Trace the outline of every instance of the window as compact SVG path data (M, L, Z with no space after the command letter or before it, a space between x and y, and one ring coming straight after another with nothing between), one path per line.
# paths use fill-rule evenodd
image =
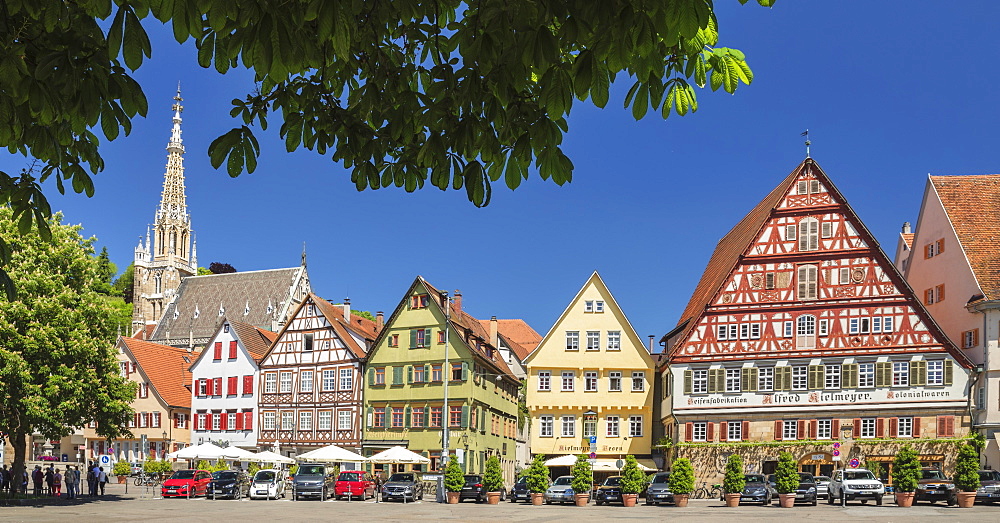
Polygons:
M629 416L629 425L630 437L643 437L643 420L642 416Z
M909 386L909 362L904 361L902 362L892 362L893 382L893 386Z
M841 364L831 364L829 365L825 365L825 389L841 389Z
M925 245L925 258L931 258L938 255L942 253L944 249L944 238L932 242Z
M411 416L411 427L425 427L425 412L423 408L416 408L412 409Z
M873 317L871 320L871 331L874 333L882 333L882 317Z
M820 319L818 322L818 335L823 337L828 336L829 332L829 319Z
M340 371L340 390L345 391L353 390L353 368L341 368Z
M551 390L551 371L538 371L538 391L547 391Z
M927 368L927 375L926 384L929 386L938 386L944 384L944 360L927 360L926 364Z
M729 421L727 424L727 441L740 441L743 439L742 428L743 423L740 421Z
M379 367L375 368L374 381L374 385L385 385L385 371L386 373L385 367Z
M861 418L861 425L860 438L872 438L876 437L876 418Z
M794 321L785 321L783 327L783 337L788 338L793 337Z
M335 390L336 380L336 370L332 369L327 369L322 371L322 384L321 382L322 391L326 392Z
M442 382L442 364L435 364L431 366L432 372L432 381L437 382Z
M811 194L815 194L820 192L820 185L818 180L812 179L814 180L799 180L797 184L797 194L802 195Z
M561 416L561 437L576 437L576 418L573 416Z
M587 350L600 350L600 331L587 331L586 335L587 337Z
M725 369L726 392L741 392L741 369L737 368L735 369Z
M604 302L600 300L599 300L595 302L595 312L599 313L603 313L604 311Z
M797 348L815 348L816 317L812 315L801 315L796 319L797 331L796 344Z
M739 339L749 339L749 324L742 324L740 325L739 326Z
M864 317L860 319L860 333L867 334L871 332L870 327L871 321L870 323L870 318Z
M607 336L607 350L620 350L621 340L621 331L608 331Z
M264 412L262 415L262 425L264 430L274 430L276 421L274 412Z
M758 323L750 324L750 339L760 339L761 331L761 325Z
M374 408L374 412L373 427L385 427L386 408L382 407Z
M793 241L797 239L796 225L786 225L785 230L785 241Z
M391 347L398 347L398 340L399 336L398 334L394 334L390 336L389 337L388 345Z
M770 290L775 289L775 273L771 272L765 273L765 289Z
M304 411L300 412L299 421L299 430L306 431L312 430L312 412Z
M313 349L314 333L306 333L303 337L303 351L307 352L311 352Z
M317 430L331 430L332 426L332 411L319 411L317 418Z
M850 284L850 267L841 267L838 271L838 284L843 285Z
M549 415L544 415L539 417L539 437L552 437L554 428L554 420L553 416Z
M353 425L352 420L352 415L351 411L344 410L340 410L337 414L338 414L338 430L351 430Z
M586 371L584 373L585 391L594 392L598 390L597 386L598 378L598 373L595 371Z
M222 360L222 342L215 342L213 346L213 360Z
M426 308L428 303L428 295L424 294L417 295L411 296L411 308L414 309Z
M242 392L244 395L249 394L253 394L254 382L254 375L245 375L243 378L243 388Z
M442 419L443 412L442 411L442 407L431 407L431 426L436 428L442 427L443 420Z
M619 371L610 371L608 377L609 375L609 391L618 392L622 390L622 373Z
M437 343L440 344L444 344L446 341L446 337L447 335L445 330L440 330L439 332L438 330Z
M978 329L971 330L962 332L961 336L962 342L962 348L972 348L978 346Z
M606 416L606 424L607 428L606 433L607 437L619 437L619 416Z
M280 387L279 389L281 393L288 393L292 392L292 372L280 372Z
M396 428L402 428L404 419L404 411L403 407L392 407L391 427Z
M282 411L281 414L281 430L294 430L294 412L290 411Z
M875 386L875 364L871 362L866 363L858 363L858 388L871 388Z
M707 422L694 422L692 425L692 441L707 441Z
M572 371L563 371L561 375L561 390L570 392L574 390L574 381L575 373Z
M893 332L893 316L884 316L882 323L882 331L885 333L889 333Z
M769 391L773 391L774 387L774 367L760 367L758 370L758 391L764 392Z
M798 299L816 299L817 295L817 267L814 265L804 265L799 267L798 272Z
M307 393L311 393L313 390L313 371L309 370L303 370L300 374L300 392Z
M849 334L855 334L859 333L860 327L859 318L850 318L849 323Z
M823 222L821 225L821 234L822 238L831 238L833 233L833 222Z
M792 390L807 390L808 366L802 365L800 366L792 366Z
M464 367L463 363L459 362L459 363L451 363L452 369L452 381L462 381L464 378Z
M805 218L799 222L799 234L798 241L799 251L813 251L818 249L818 220L814 218Z
M897 437L912 437L913 435L912 429L913 429L913 417L901 417L897 419Z
M237 416L235 412L231 412L227 414L227 430L237 430L236 420L236 416Z
M462 412L463 408L459 405L453 405L449 407L449 422L451 427L461 427L462 423Z
M430 342L431 334L430 329L413 329L411 332L411 347L422 348L430 347Z
M832 439L832 420L828 419L821 419L816 422L817 431L816 435L817 439Z
M717 331L717 339L720 341L725 341L728 339L727 335L728 329L728 325L719 325Z
M566 350L579 350L579 331L566 331Z
M798 439L798 420L784 420L782 426L782 440L793 440Z
M215 431L219 431L221 428L221 414L217 412L212 414L212 426L211 430Z
M645 373L642 371L632 371L632 392L641 392L645 390Z
M585 301L585 312L593 312L594 310L594 302L591 300L587 300L589 301Z
M238 346L237 341L233 340L234 341L230 341L228 358L231 359L235 359L237 356L237 348Z
M924 302L928 305L940 302L944 300L944 285L942 284L925 290Z
M415 365L413 368L413 383L424 383L426 379L425 370L425 365Z
M708 369L692 370L692 394L703 394L708 392Z
M730 324L732 325L728 325L728 331L729 329L728 338L731 340L736 340L738 336L737 332L738 328L738 325L734 324Z

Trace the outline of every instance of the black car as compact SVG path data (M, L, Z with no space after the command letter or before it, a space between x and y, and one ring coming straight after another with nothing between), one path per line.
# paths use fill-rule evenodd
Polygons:
M764 505L769 505L773 499L777 499L777 494L774 488L766 479L764 475L760 474L747 474L744 476L745 482L744 490L741 494L741 503L748 502L758 502Z
M482 476L478 475L465 475L464 478L465 481L459 497L459 502L466 499L474 499L478 503L483 503L486 499L486 491L483 482Z
M812 474L799 472L799 487L794 491L795 497L795 503L809 503L815 506L818 503L817 488L816 482ZM772 488L776 488L776 476L772 474L768 476L768 482ZM777 503L777 498L775 495L775 500Z
M953 482L944 476L940 470L933 468L923 468L920 472L920 477L915 491L914 504L918 501L927 501L931 503L938 501L944 501L949 505L957 505L957 490Z
M245 495L249 495L250 483L250 479L248 475L240 471L233 471L218 471L212 473L212 479L207 488L207 496L214 499L223 498L241 499Z
M1000 471L994 470L980 470L978 472L980 479L980 487L977 489L975 502L979 502L992 503L1000 501Z
M615 502L623 502L622 490L620 484L622 476L608 476L596 490L594 498L597 505L608 504Z
M670 491L668 483L670 472L662 472L656 474L652 477L651 482L647 488L645 498L645 505L655 505L664 502L674 502L673 495Z
M396 473L391 475L386 483L382 487L382 496L383 500L388 501L398 499L404 502L409 501L423 500L423 483L417 479L417 474L410 472L408 473Z
M526 478L523 476L517 480L508 493L508 498L512 504L513 503L523 500L524 501L530 501L530 491L528 490Z
M292 479L293 497L296 501L303 497L316 497L323 501L334 494L335 483L337 478L334 473L336 467L323 464L305 464L300 464Z

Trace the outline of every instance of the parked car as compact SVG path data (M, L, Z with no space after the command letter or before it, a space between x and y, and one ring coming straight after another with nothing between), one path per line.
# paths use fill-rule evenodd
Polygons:
M511 503L514 503L518 501L530 501L531 497L530 491L528 490L526 477L523 476L517 480L511 488L507 496Z
M595 491L594 498L597 505L608 504L615 502L623 502L622 490L620 484L622 476L608 476Z
M195 497L199 495L206 495L208 486L212 479L211 475L208 471L193 469L176 470L161 486L161 497Z
M334 495L336 499L343 498L357 498L363 501L375 496L376 492L376 488L375 479L373 475L367 472L359 470L353 470L349 471L342 471L336 481L334 489Z
M295 475L292 477L293 499L298 500L304 497L316 497L324 502L334 490L334 486L336 478L333 474L333 468L323 464L311 464L305 463L299 465Z
M459 502L466 499L474 499L478 503L483 503L486 499L486 494L481 475L464 475L464 484L460 493Z
M398 499L404 502L409 501L423 500L423 483L419 481L415 473L409 473L396 473L391 475L388 480L382 487L382 498L386 501Z
M980 502L993 503L1000 500L1000 471L994 470L979 470L980 486L977 490L976 495L976 502Z
M284 496L286 488L286 480L283 472L276 469L264 469L257 472L254 476L251 484L249 497L252 499L276 499Z
M544 503L549 504L556 502L565 503L570 502L574 502L574 492L571 486L572 476L567 475L558 477L548 488L544 494Z
M953 482L944 476L940 470L933 468L923 468L920 472L920 477L915 491L914 502L921 501L927 501L931 503L938 501L944 501L950 506L957 504L957 490Z
M875 500L877 505L882 505L883 497L885 493L885 487L875 476L872 472L866 469L844 469L835 471L829 484L829 492L828 501L831 505L838 501L842 503L852 500L861 500L864 504L869 500Z
M230 471L217 471L212 473L212 479L208 486L206 496L210 496L214 499L223 498L241 499L245 495L249 495L250 483L250 479L248 475L240 471L228 470Z
M652 478L649 485L646 490L645 497L645 505L655 505L659 503L667 502L674 503L673 494L670 492L668 483L670 472L663 472L655 474Z
M769 505L773 499L777 499L777 493L772 485L763 474L745 474L744 478L745 482L744 490L741 495L741 502L758 502L764 505Z
M143 471L143 463L139 462L129 462L130 470L130 476L139 476Z
M815 482L816 480L817 496L819 498L824 499L828 498L828 488L830 480L830 477L826 476L814 476Z

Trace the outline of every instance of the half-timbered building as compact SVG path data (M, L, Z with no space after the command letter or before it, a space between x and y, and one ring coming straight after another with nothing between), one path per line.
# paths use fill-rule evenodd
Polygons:
M378 330L375 322L351 313L349 301L341 305L334 305L310 293L294 312L260 363L259 394L259 427L258 446L280 449L283 454L293 456L331 443L360 453L362 433L362 365Z
M661 407L665 434L676 443L674 457L691 457L700 479L721 478L726 455L739 452L753 471L772 473L780 450L792 451L802 471L827 474L856 457L861 463L883 462L886 473L894 455L904 443L913 443L924 464L952 469L954 441L968 434L970 423L966 389L972 364L944 335L845 199L814 160L807 158L720 241L676 328L662 338L666 349L660 368L665 394Z

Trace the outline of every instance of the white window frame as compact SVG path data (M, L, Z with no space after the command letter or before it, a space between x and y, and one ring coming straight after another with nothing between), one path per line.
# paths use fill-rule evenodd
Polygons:
M876 383L875 374L875 368L876 366L874 362L858 362L858 388L874 388Z
M575 388L575 371L561 371L561 392L573 392Z
M341 391L348 391L353 390L353 368L348 367L340 369L340 380L339 385Z
M818 319L817 332L819 337L825 337L829 335L829 319Z
M817 299L819 295L818 274L818 266L810 263L805 265L800 265L797 269L797 277L798 291L796 297L800 300L812 300Z
M554 429L554 417L551 415L544 415L539 417L539 437L553 437Z
M606 350L611 351L617 351L621 349L621 331L607 331L607 346Z
M725 368L725 385L727 393L737 393L741 392L741 376L742 368Z
M877 418L861 418L860 438L869 439L876 437Z
M910 361L892 361L892 387L908 387L910 382L909 377L910 365Z
M586 301L585 302L585 307L584 311L588 313L593 312L594 308L594 303L592 300L588 300Z
M279 373L279 393L292 393L292 372L288 371L283 371Z
M295 426L295 415L294 411L281 411L281 430L286 431L294 430Z
M882 333L890 333L894 332L894 316L884 316L882 323Z
M300 411L299 416L299 431L312 431L312 411Z
M598 313L603 313L604 311L604 301L600 300L596 300L598 301L595 301L595 312Z
M927 375L926 382L926 386L939 386L944 385L944 360L926 360Z
M587 351L596 351L600 350L600 331L586 331L587 343Z
M783 420L782 429L782 440L794 440L798 439L798 420Z
M882 333L882 317L878 316L871 317L871 333Z
M799 221L798 242L798 251L803 252L809 252L819 250L819 222L816 218L810 217L806 217Z
M262 430L275 430L276 426L276 412L262 412Z
M217 412L213 412L211 416L212 416L212 430L217 431L221 430L221 413Z
M742 428L743 424L742 421L727 421L727 442L742 441L743 439Z
M351 411L347 410L337 410L338 422L338 430L353 430L353 416Z
M265 380L264 392L273 394L277 392L277 373L271 372L264 375Z
M620 436L620 420L619 416L612 415L606 417L606 437L616 438Z
M328 410L322 410L317 412L317 430L332 430L332 412Z
M634 438L643 437L644 431L644 427L643 416L639 415L634 415L629 417L629 431L630 437Z
M576 417L571 415L564 415L560 417L561 437L568 438L576 438Z
M912 437L913 421L913 417L898 417L897 420L897 437Z
M761 323L750 323L750 340L756 340L760 339L761 335Z
M336 391L337 379L336 380L337 373L337 369L324 369L322 372L321 390L325 392Z
M645 371L634 371L631 373L632 381L632 385L631 392L645 392Z
M808 366L804 365L797 365L792 367L791 389L797 391L803 391L808 389Z
M832 431L832 419L818 419L817 422L817 439L832 439L833 436Z
M794 321L784 321L783 330L783 338L791 338L794 334Z
M598 392L598 371L585 371L584 376L585 392Z
M698 441L702 442L707 441L707 422L692 422L692 441Z
M579 331L566 331L566 351L579 351L579 344L580 340Z
M824 389L833 390L841 389L842 381L842 368L840 364L826 364L824 367Z
M313 375L314 371L310 370L301 370L300 373L300 393L309 393L313 392Z
M227 431L236 431L236 421L237 413L233 412L229 412L227 415Z
M770 392L774 390L774 369L773 365L768 367L758 367L758 377L757 390L761 392Z
M692 388L691 390L692 394L708 394L708 369L692 369Z
M608 378L609 376L609 386L608 390L611 392L621 392L622 390L621 384L622 384L622 371L609 371Z
M551 391L551 371L539 371L537 374L537 391Z
M728 325L724 324L717 325L717 341L728 341L727 332L728 334Z

